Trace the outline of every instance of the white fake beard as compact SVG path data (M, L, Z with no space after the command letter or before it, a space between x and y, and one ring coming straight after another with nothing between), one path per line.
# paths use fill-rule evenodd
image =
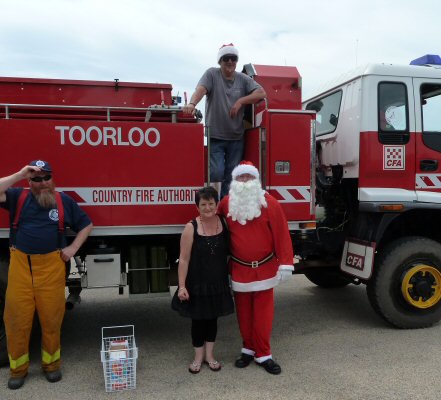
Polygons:
M250 221L260 216L261 214L261 207L267 207L267 203L264 196L265 192L261 187L260 181L257 179L253 179L246 182L241 182L234 180L231 182L229 194L229 216L231 216L233 220L238 222L242 225L245 225L247 220Z

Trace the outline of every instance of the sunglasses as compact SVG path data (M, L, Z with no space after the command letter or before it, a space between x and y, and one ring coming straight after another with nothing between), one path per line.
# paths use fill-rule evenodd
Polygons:
M43 181L50 181L48 180L52 179L52 175L47 175L43 176L38 176L30 178L31 181L39 183Z
M236 62L238 61L238 57L234 55L225 55L227 56L222 56L221 60L224 62L233 61L231 62Z

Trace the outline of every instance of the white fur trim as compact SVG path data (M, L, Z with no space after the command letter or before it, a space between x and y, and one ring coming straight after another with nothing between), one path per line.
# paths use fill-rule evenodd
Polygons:
M225 45L220 48L218 54L217 61L219 62L222 56L227 55L235 55L238 57L239 55L238 50L234 47L235 46L231 44L229 45Z
M242 348L241 351L243 354L247 354L253 356L255 355L255 351L245 348Z
M294 267L289 265L280 265L278 270L275 276L271 278L265 280L249 282L245 283L239 282L232 280L231 282L232 286L232 290L238 292L246 292L261 291L273 288L293 276L292 273L294 271Z
M269 359L272 359L272 355L267 355L269 356L264 356L256 358L255 357L255 361L258 363L261 363Z
M238 292L246 292L261 291L273 288L280 283L280 278L278 274L271 278L264 280L245 283L237 282L232 280L232 290Z
M252 165L244 164L240 164L234 168L232 172L232 178L234 179L238 176L239 176L243 174L249 174L253 176L257 179L259 179L259 173L257 169L257 168Z

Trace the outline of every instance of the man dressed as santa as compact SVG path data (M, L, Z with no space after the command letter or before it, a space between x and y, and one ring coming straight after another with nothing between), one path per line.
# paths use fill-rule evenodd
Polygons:
M239 368L247 367L253 360L271 374L281 374L281 367L272 359L270 340L274 311L274 295L273 288L293 273L293 249L286 218L278 201L262 189L258 171L252 163L243 160L233 171L229 195L223 198L219 205L218 212L226 217L230 235L230 248L231 256L230 263L232 282L239 326L243 342L243 346L240 357L235 361L235 366Z

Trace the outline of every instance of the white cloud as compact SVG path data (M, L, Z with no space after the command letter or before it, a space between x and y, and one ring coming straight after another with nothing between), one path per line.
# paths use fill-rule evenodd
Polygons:
M116 78L128 81L156 82L171 83L180 92L193 90L200 76L207 67L215 65L217 50L222 43L234 42L239 49L241 63L296 65L303 78L304 94L334 77L354 67L368 62L407 63L412 59L427 53L440 53L438 16L441 8L437 0L410 1L346 0L301 2L293 0L240 2L227 0L221 2L166 0L157 1L127 0L123 2L114 0L0 0L1 19L0 28L0 76L14 76L112 80Z

